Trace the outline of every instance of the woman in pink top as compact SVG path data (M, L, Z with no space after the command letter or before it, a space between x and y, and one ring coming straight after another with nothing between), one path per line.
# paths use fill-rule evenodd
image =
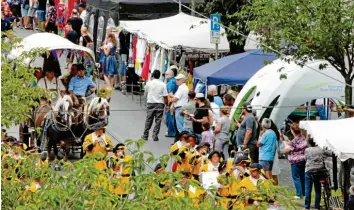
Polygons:
M297 199L302 198L305 194L305 149L307 148L307 144L306 139L302 134L298 124L296 123L295 123L291 125L291 131L294 137L293 141L287 142L284 141L284 137L282 134L280 137L281 141L286 145L283 150L283 152L288 153L288 159L291 165L291 169L292 177L295 187L296 191L296 196L293 198Z

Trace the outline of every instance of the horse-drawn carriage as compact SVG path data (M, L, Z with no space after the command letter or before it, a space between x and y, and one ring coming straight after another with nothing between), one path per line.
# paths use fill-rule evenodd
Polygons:
M108 124L109 106L107 99L96 96L95 92L91 93L88 88L85 97L82 97L79 104L74 104L71 96L66 93L65 95L55 94L54 98L41 104L33 110L31 120L27 124L30 128L31 137L29 145L37 148L41 151L48 150L50 153L52 146L54 149L54 154L57 158L60 150L65 158L69 157L70 150L73 154L79 152L81 158L83 155L82 144L86 135L94 131L98 127L104 126ZM83 57L85 57L85 65L90 65L90 68L95 67L94 58L94 53L88 48L74 44L68 40L54 34L46 33L38 33L27 37L22 41L21 46L10 53L14 57L20 56L24 52L37 48L45 48L50 56L54 54L59 66L59 61L60 55L64 55L65 50L75 54L80 58L78 60L84 60ZM24 60L29 66L35 60ZM100 86L97 82L96 86L98 91Z

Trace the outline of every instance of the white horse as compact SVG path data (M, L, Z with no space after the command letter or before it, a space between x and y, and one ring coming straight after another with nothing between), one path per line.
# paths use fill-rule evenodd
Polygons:
M73 115L70 111L70 110L73 105L74 104L72 98L69 96L71 95L64 95L64 96L59 98L53 109L54 114L62 119L61 121L64 122L70 127L72 123L72 119Z
M87 110L85 110L85 115L84 120L87 125L91 125L98 122L104 121L106 125L108 124L109 108L109 103L107 100L107 99L100 97L95 97L91 102L89 105Z

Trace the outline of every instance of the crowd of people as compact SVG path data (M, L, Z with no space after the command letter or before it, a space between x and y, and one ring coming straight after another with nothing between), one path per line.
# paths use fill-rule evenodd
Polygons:
M74 8L72 15L68 14L68 9L66 5L64 0L60 0L57 5L54 0L2 0L1 4L2 20L2 24L1 31L5 31L10 30L14 28L19 28L28 30L32 30L45 32L49 32L65 36L65 27L66 23L70 23L76 27L81 21L81 24L87 20L86 4L81 2L78 6L78 10ZM79 35L80 34L80 26L77 31Z
M319 148L314 143L299 127L298 123L293 123L290 127L291 135L294 139L289 139L284 133L284 129L279 130L272 120L267 118L258 121L252 106L246 103L242 108L242 113L239 121L233 118L236 129L232 130L229 116L234 99L228 93L221 98L217 95L216 86L208 86L208 95L191 91L185 86L185 78L184 74L177 74L176 66L172 66L166 73L166 82L160 81L161 73L157 69L152 73L151 80L147 82L145 89L147 97L147 114L144 132L141 139L147 140L154 120L155 124L152 136L153 141L159 141L158 137L164 112L167 129L166 137L174 137L175 141L171 148L171 154L180 156L181 160L176 162L173 168L174 171L186 171L198 180L207 167L212 171L217 171L222 174L228 165L226 160L235 160L235 154L246 151L249 153L250 161L262 170L264 179L271 180L274 184L278 184L278 177L280 170L278 157L280 153L287 154L291 168L291 173L296 191L295 201L305 197L305 209L310 209L312 185L315 185L315 207L319 210L321 195L321 187L318 179L313 179L313 173L325 169L324 158L330 153ZM198 154L200 159L207 160L208 153L211 160L213 155L219 158L213 165L209 162L193 162L193 154ZM224 165L220 168L220 159L224 160ZM232 162L229 166L236 163Z

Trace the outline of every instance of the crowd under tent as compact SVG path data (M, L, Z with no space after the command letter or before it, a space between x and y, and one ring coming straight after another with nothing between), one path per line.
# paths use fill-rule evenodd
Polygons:
M184 13L180 13L170 17L152 20L130 21L120 21L120 25L124 30L137 35L141 38L145 39L150 43L154 43L165 49L176 49L180 47L185 49L210 53L215 53L215 44L210 44L210 20L189 15ZM229 44L223 27L221 27L220 34L219 52L229 52Z
M194 69L194 78L203 81L207 85L242 85L246 84L249 79L260 69L264 66L266 61L272 61L276 59L276 55L274 54L264 52L261 50L254 50L243 53L227 56L212 62L201 66Z
M327 61L321 60L309 61L303 68L293 62L288 63L279 59L266 66L258 71L246 84L238 95L235 101L230 118L234 117L236 119L240 118L241 108L244 103L249 102L257 112L258 119L266 117L271 118L279 128L290 114L299 106L315 99L324 98L329 98L344 101L344 96L345 84L344 79L340 73L331 65ZM320 64L327 64L326 69L320 70Z

